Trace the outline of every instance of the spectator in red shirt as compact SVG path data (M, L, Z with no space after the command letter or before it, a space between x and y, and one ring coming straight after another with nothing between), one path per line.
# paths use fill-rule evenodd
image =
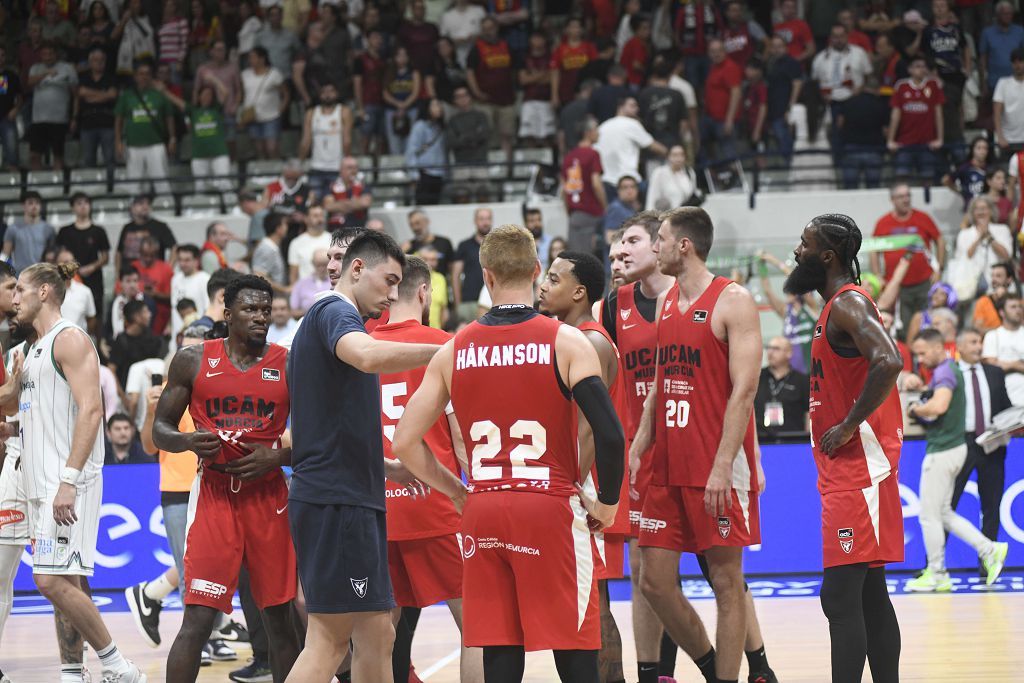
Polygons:
M726 25L723 32L723 39L728 56L742 68L759 49L767 37L761 26L754 21L747 18L745 4L739 0L732 0L725 5Z
M551 105L551 57L546 35L540 31L530 35L528 51L518 75L518 81L523 90L523 100L520 110L519 137L528 146L536 147L549 146L556 131L555 115Z
M563 195L569 217L568 239L569 249L593 253L599 245L600 230L607 203L607 199L602 181L603 169L600 156L593 146L599 138L599 124L595 117L587 115L584 120L579 145L568 152L563 159L561 172L563 185Z
M900 338L904 338L913 314L927 306L929 288L943 270L946 251L944 239L930 216L924 212L912 208L910 187L902 183L893 186L890 195L894 209L879 219L874 230L874 237L882 237L902 235L917 235L923 243L923 247L870 253L871 271L880 276L892 277L901 258L909 251L912 255L910 266L904 277L899 291L900 315L902 326ZM938 269L932 268L932 256L937 263Z
M684 59L685 79L696 88L700 90L708 76L710 64L707 54L710 43L713 39L721 38L726 25L717 7L717 3L710 0L693 0L682 5L675 14L674 31L674 38L677 48Z
M145 295L154 300L156 304L156 309L151 326L153 333L159 336L165 334L171 317L170 299L171 295L171 282L173 275L173 268L161 258L162 250L158 241L152 237L148 236L141 241L140 248L140 258L132 263L139 275L139 284Z
M929 67L926 57L919 55L912 58L909 66L910 78L897 82L890 101L891 113L887 144L890 151L895 153L895 171L898 178L917 177L927 181L934 180L937 159L935 154L943 145L943 105L945 101L942 86L929 76Z
M513 145L517 130L516 93L516 73L518 65L507 42L499 37L499 25L493 17L486 17L481 23L481 34L472 46L468 55L466 75L470 91L479 103L479 107L487 113L491 121L492 131L497 133L507 158L511 162Z
M782 21L774 25L773 32L783 37L786 41L789 53L792 57L803 63L808 61L814 55L815 47L813 35L809 25L803 20L798 17L796 0L783 0L779 7Z
M586 0L583 4L584 14L588 24L589 34L596 39L611 39L616 29L617 17L616 3L611 0Z
M836 16L836 22L843 26L847 29L848 39L849 44L859 46L871 55L874 50L871 39L867 34L857 29L854 12L849 9L841 9Z
M580 19L573 17L567 22L563 40L554 51L551 62L552 76L552 106L558 109L562 103L572 102L575 94L580 71L591 61L599 57L594 44L583 39L583 27Z
M370 154L371 146L380 154L383 145L385 130L385 110L382 85L388 62L382 57L383 38L380 32L372 31L367 35L365 48L355 59L353 83L356 103L356 122L360 122L360 130L363 140L363 155Z
M762 62L756 58L747 62L744 71L745 79L742 91L742 110L744 114L744 131L751 148L760 151L767 110L767 86L764 80L764 67Z
M630 85L636 87L642 86L645 80L646 71L651 55L650 41L651 33L651 22L649 18L640 14L632 16L630 24L634 36L626 42L620 57L620 62L627 71L627 80Z
M715 39L708 44L708 55L711 65L704 88L704 114L702 124L700 153L703 159L708 158L710 145L715 144L715 158L730 158L735 156L735 123L741 99L741 87L743 80L741 68L726 55L724 44L721 40Z
M434 51L439 38L439 28L434 24L426 21L426 7L425 0L414 0L411 4L411 17L399 25L396 36L399 44L403 45L409 53L412 64L426 74L430 72L430 66L434 61Z

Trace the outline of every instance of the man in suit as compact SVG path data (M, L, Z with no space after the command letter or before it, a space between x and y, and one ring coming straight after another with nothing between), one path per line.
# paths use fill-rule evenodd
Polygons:
M997 366L981 362L982 350L982 335L977 331L968 327L958 335L957 346L960 358L959 365L965 381L966 404L965 427L968 455L955 483L952 504L955 510L971 473L977 470L977 481L982 517L981 531L988 538L996 542L1000 525L999 510L1005 486L1005 463L1007 448L1003 446L987 454L975 442L975 438L991 426L993 417L1012 406L1006 388L1004 371Z

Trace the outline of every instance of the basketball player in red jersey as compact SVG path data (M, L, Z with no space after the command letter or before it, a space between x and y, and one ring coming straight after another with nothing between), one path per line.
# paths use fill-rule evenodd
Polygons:
M643 553L642 590L674 640L692 657L707 680L713 683L737 682L745 638L747 609L742 569L742 547L759 543L758 467L753 419L753 399L757 388L762 352L759 316L753 299L743 287L710 272L705 265L713 240L712 220L702 208L685 207L664 213L655 246L660 271L676 278L674 286L658 298L657 375L631 450L631 471L639 467L644 449L654 440L651 482L644 505L639 543ZM705 558L718 609L717 650L712 647L701 620L679 589L678 569L681 552L701 553Z
M592 307L601 301L605 279L603 264L591 254L563 251L552 263L540 287L538 309L582 331L597 353L602 366L602 379L608 390L621 422L628 421L628 409L617 350L602 326L593 319ZM611 682L624 681L621 652L621 637L610 609L607 580L623 577L624 546L629 529L629 506L624 504L619 507L614 523L596 536L602 561L598 573L602 646L599 656L601 680ZM580 467L582 472L590 472L593 460L593 441L590 427L585 419L580 421ZM624 503L628 498L628 479L624 477L620 497ZM624 451L624 468L627 455Z
M395 681L408 679L412 633L416 622L406 623L411 617L402 615L404 607L418 618L418 610L443 601L447 603L457 624L462 628L462 589L463 561L460 538L461 518L450 499L436 491L414 496L409 488L388 480L386 484L387 527L389 568L396 605L396 641L393 657ZM389 322L379 325L370 335L376 339L400 342L443 344L451 338L450 334L423 324L431 305L431 271L422 259L410 256L406 260L398 290L398 299L391 305ZM421 367L403 372L380 375L384 457L392 461L391 441L406 404L422 382L426 367ZM453 412L447 411L424 436L429 448L455 476L459 476L459 464L466 460L458 424ZM482 679L480 651L462 648L461 680L468 683ZM401 637L403 627L410 632Z
M659 213L645 210L624 222L619 247L622 276L628 284L612 290L601 305L600 322L620 352L620 369L625 385L630 419L624 423L628 443L635 437L645 399L654 380L654 350L656 346L656 305L658 296L672 285L673 278L660 272L657 267L657 259L652 247L660 224ZM642 508L650 475L650 457L644 459L646 466L635 480L628 502L630 518L629 549L633 631L640 683L657 683L659 673L670 677L674 670L677 647L664 632L661 623L640 590L641 556L637 543Z
M886 586L885 563L904 560L903 520L897 473L903 437L902 410L895 383L903 365L898 348L882 326L877 308L866 291L859 286L860 268L857 256L863 236L852 218L839 214L824 214L813 219L803 230L800 242L794 253L797 264L785 283L786 293L799 294L817 291L826 303L819 317L812 342L810 401L811 442L818 471L818 487L821 495L824 575L820 597L830 628L833 683L860 682L866 657L875 683L895 683L899 679L900 629Z
M534 239L523 227L508 225L492 230L481 244L480 261L495 307L444 345L429 365L423 383L408 404L397 430L392 448L414 476L463 505L463 549L466 562L463 585L465 645L484 648L484 680L488 683L521 682L525 665L525 651L552 649L560 681L597 682L600 635L592 534L614 523L620 493L625 443L620 424L604 384L598 354L580 331L542 316L532 309L533 284L540 271ZM451 400L471 456L467 488L427 450L422 440ZM581 491L577 444L577 406L593 429L599 488L596 500Z
M266 342L273 292L267 280L246 274L228 284L224 297L228 337L180 349L170 364L167 385L155 410L154 443L168 452L194 451L200 458L200 468L191 495L185 562L185 612L181 628L168 655L167 682L172 683L195 682L200 664L200 653L209 635L218 610L229 615L242 561L249 571L254 602L260 608L270 644L271 667L275 680L283 682L300 650L292 618L292 602L296 592L296 565L287 516L288 490L280 467L290 461L290 449L278 446L287 422L290 404L285 372L287 353L284 348ZM182 434L178 429L179 419L187 407L197 431Z

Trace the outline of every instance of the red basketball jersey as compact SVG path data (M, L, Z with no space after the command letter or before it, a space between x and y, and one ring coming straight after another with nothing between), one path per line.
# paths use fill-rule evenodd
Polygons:
M559 380L555 357L555 339L561 323L536 314L520 323L491 325L473 322L456 335L451 390L452 405L458 418L470 460L468 486L471 493L500 490L511 491L519 490L573 496L579 477L576 406Z
M880 407L863 422L853 437L830 458L820 451L820 438L826 431L844 420L862 391L869 369L869 362L859 354L852 357L838 354L829 342L825 333L832 305L837 296L847 291L855 291L874 303L863 288L850 284L844 286L825 305L819 317L812 341L812 359L810 383L810 420L812 448L819 474L818 485L820 493L863 489L885 479L897 469L903 438L902 407L895 385Z
M676 283L669 291L660 314L657 337L658 345L655 418L655 442L652 483L663 486L705 487L722 437L726 406L733 388L729 370L729 345L715 336L712 329L712 319L720 294L732 281L716 276L703 294L684 313L678 309L679 289ZM732 488L744 491L757 490L754 419L752 409L744 437L733 463Z
M460 517L450 499L441 493L433 490L426 498L413 499L406 488L388 480L386 484L387 534L389 541L400 541L427 538L457 533L461 525ZM380 375L381 415L385 459L393 459L392 442L396 427L409 400L422 383L426 368L425 366L402 372ZM450 334L412 320L395 323L379 324L371 334L375 339L408 343L444 344L450 339ZM459 472L447 417L442 415L424 437L429 449L443 465L458 476Z
M612 346L619 364L615 379L609 389L609 394L616 412L625 429L629 416L629 406L626 396L626 392L621 365L621 358L618 351L607 332L601 324L596 322L583 323L578 329L582 331L592 331L599 332ZM624 452L624 474L620 492L619 505L614 523L603 531L607 534L627 534L629 530L629 477L628 444ZM595 482L599 482L595 465L592 471Z
M218 434L223 443L221 451L211 462L221 464L243 457L250 452L240 444L251 443L276 447L288 421L290 405L286 374L287 350L275 344L270 344L263 358L245 372L236 368L228 356L225 339L203 341L202 350L203 355L198 374L193 383L189 411L197 430L206 430Z
M635 293L640 284L634 283L619 287L617 295L617 315L615 320L617 344L621 360L621 367L629 412L629 424L623 423L628 438L634 437L642 415L644 402L648 393L653 386L655 375L655 355L657 340L657 323L647 321L636 306Z

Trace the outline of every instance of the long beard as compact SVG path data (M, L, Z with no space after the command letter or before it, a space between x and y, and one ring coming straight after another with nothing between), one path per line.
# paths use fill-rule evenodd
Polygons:
M800 295L823 289L827 283L827 272L823 263L819 260L811 258L806 258L791 271L784 284L784 291L789 294Z

